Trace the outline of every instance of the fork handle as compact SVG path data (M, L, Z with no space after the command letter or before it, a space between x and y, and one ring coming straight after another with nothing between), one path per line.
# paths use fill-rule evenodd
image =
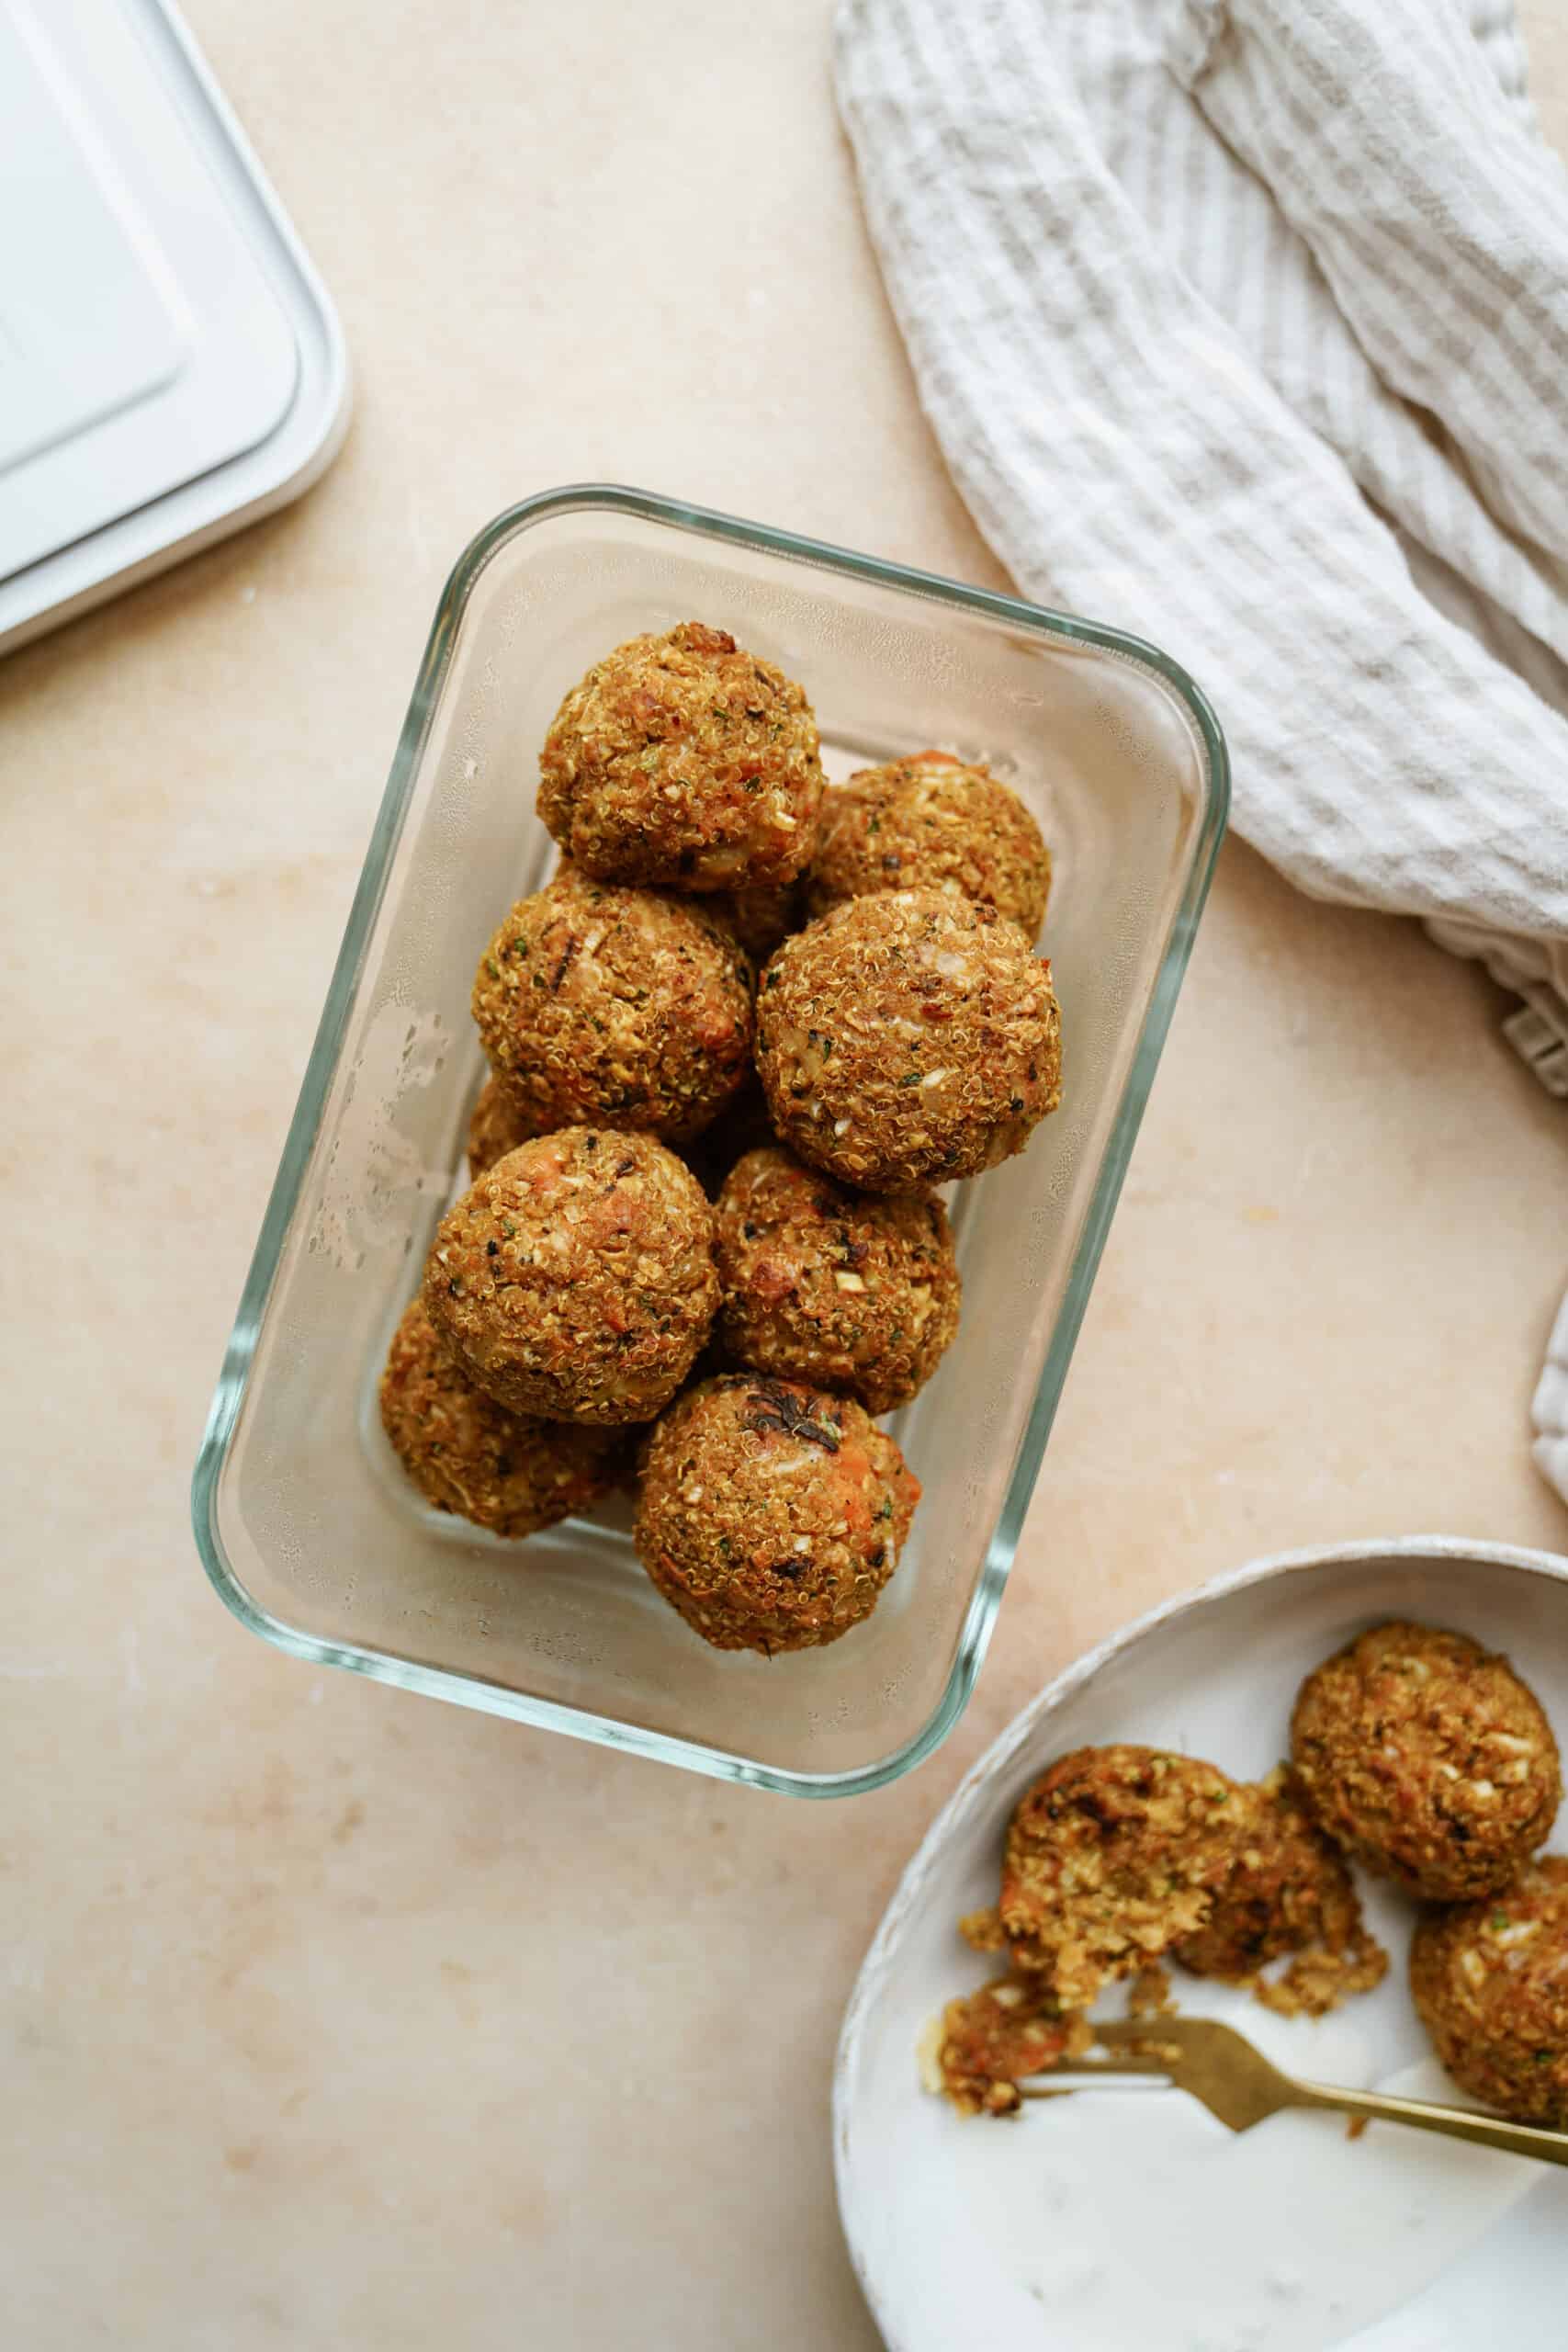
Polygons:
M1568 2165L1568 2132L1531 2126L1482 2114L1377 2092L1300 2083L1289 2104L1393 2121L1481 2145L1559 2165Z

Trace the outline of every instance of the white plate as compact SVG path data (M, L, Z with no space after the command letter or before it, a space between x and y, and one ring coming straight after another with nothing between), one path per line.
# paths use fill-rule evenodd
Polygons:
M1081 1744L1132 1739L1205 1757L1241 1777L1261 1776L1285 1750L1291 1701L1303 1675L1358 1630L1394 1614L1457 1627L1513 1657L1568 1745L1568 1558L1421 1537L1257 1563L1146 1617L1069 1669L1005 1730L938 1818L903 1877L863 1966L843 2024L835 2086L835 2143L840 2211L858 2276L892 2352L1320 2352L1340 2344L1362 2352L1545 2352L1568 2339L1568 2174L1382 2125L1351 2144L1338 2119L1286 2114L1235 2138L1179 2092L1117 2087L1033 2109L1016 2121L966 2120L919 2088L915 2050L922 2029L946 2000L997 1971L957 1938L956 1917L993 1900L1004 1828L1020 1793L1055 1757ZM1241 1993L1181 1979L1182 2007L1230 2017L1284 2064L1320 2080L1390 2084L1458 2098L1428 2056L1404 1986L1410 1908L1391 1893L1363 1884L1370 1922L1392 1952L1385 1985L1322 2022L1278 2019Z

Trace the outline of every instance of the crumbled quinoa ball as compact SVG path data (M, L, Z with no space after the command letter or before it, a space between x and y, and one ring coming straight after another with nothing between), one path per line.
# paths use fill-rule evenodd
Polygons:
M1292 1727L1293 1762L1319 1825L1348 1854L1421 1899L1463 1901L1507 1884L1551 1831L1562 1793L1557 1744L1540 1703L1506 1661L1463 1634L1397 1620L1371 1629L1308 1677L1296 1701Z
M1429 1912L1419 1920L1412 1943L1410 1973L1413 2000L1448 2073L1469 2094L1518 2121L1568 2130L1568 1858L1551 1854L1525 1864L1512 1885L1473 1903Z
M807 883L807 905L814 917L846 899L910 888L953 892L992 908L1017 925L1032 947L1043 921L1051 885L1052 859L1035 820L1020 797L980 763L964 763L943 752L930 751L863 771L825 794L820 814L818 846Z
M693 1173L668 1148L648 1136L579 1126L527 1142L489 1168L441 1222L427 1262L423 1295L434 1326L473 1382L509 1409L544 1419L610 1425L650 1419L681 1387L708 1334L719 1296L712 1256L713 1214Z
M753 968L729 932L699 905L664 893L607 886L566 867L547 887L513 906L479 960L471 1008L498 1088L515 1114L516 1141L577 1123L652 1133L671 1142L690 1139L712 1121L750 1074Z
M1239 1789L1234 1810L1235 1857L1201 1928L1171 1947L1171 1957L1192 1973L1249 1986L1261 2003L1280 2014L1322 2016L1347 1996L1373 1989L1387 1972L1388 1957L1364 1928L1360 1907L1345 1861L1312 1817L1302 1787L1289 1768L1281 1765L1265 1782ZM1262 1972L1287 1956L1290 1964L1274 1979Z
M717 1202L716 1255L721 1287L720 1338L729 1362L853 1395L874 1416L889 1412L909 1400L931 1376L958 1329L960 1282L945 1207L928 1189L880 1197L853 1193L776 1146L750 1152L731 1170Z
M1061 1093L1061 1030L1048 963L1032 956L1015 926L959 896L912 890L848 899L786 941L766 967L758 997L756 1056L773 1124L798 1157L857 1188L886 1193L975 1174L1023 1148L1036 1125L1058 1104Z
M525 1538L592 1506L617 1481L620 1441L615 1431L532 1419L510 1412L476 1386L438 1337L421 1297L409 1305L392 1339L378 1393L385 1433L412 1482L434 1506L508 1538Z
M645 1443L635 1537L638 1555L657 1589L699 1634L716 1647L773 1654L813 1647L836 1640L869 1616L896 1566L920 1490L894 1440L877 1429L857 1402L799 1384L748 1373L709 1379L686 1393L660 1420Z
M803 690L774 666L740 649L729 633L689 621L662 635L635 637L608 654L567 695L551 726L541 756L538 813L569 859L602 879L705 892L768 888L793 884L813 856L823 782L816 722Z
M1134 1745L1121 1744L1076 1750L1060 1758L1024 1793L1009 1826L998 1918L1015 1968L1040 1974L1063 2009L1088 2008L1109 1980L1136 1974L1204 1924L1235 1859L1234 1811L1243 1800L1239 1785L1207 1762ZM967 1922L970 1938L984 1931L981 1922Z
M928 2090L945 2095L962 2116L1019 2113L1022 2104L1017 2084L1028 2076L1082 2057L1093 2044L1093 2030L1080 2011L1063 2011L1041 1978L1014 1973L949 2002L920 2051L922 2082Z

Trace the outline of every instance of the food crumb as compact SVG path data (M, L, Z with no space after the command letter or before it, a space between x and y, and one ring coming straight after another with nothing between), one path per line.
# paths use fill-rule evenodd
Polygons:
M1026 2077L1083 2056L1092 2045L1094 2032L1081 2013L1064 2010L1038 1977L1013 1973L950 2002L922 2036L919 2050L924 2086L946 2095L962 2116L1017 2114L1022 2103L1017 2085Z
M1172 1994L1171 1979L1168 1972L1157 1963L1151 1962L1137 1972L1129 1985L1127 2004L1128 2016L1135 2018L1174 2014L1176 2006Z

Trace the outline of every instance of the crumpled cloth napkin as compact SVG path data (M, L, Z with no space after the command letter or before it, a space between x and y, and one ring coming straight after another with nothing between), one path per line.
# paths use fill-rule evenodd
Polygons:
M983 532L1025 594L1155 636L1212 694L1232 744L1235 829L1311 895L1420 917L1443 946L1477 958L1524 1001L1504 1027L1550 1091L1568 1096L1568 175L1536 130L1508 0L840 0L836 85L887 288L947 464Z

